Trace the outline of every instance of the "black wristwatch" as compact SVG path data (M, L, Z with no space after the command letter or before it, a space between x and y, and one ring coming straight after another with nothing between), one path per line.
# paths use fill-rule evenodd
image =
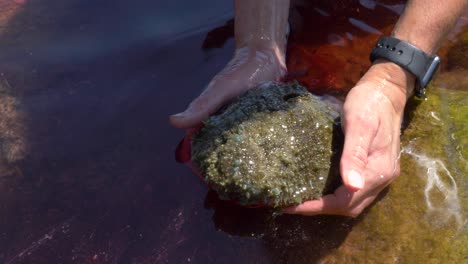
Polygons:
M373 61L380 58L388 60L400 66L416 76L417 81L416 84L416 95L419 97L423 97L425 93L425 89L435 73L440 63L440 58L435 55L431 55L426 53L420 49L409 43L392 37L381 37L377 42L370 55L370 60Z

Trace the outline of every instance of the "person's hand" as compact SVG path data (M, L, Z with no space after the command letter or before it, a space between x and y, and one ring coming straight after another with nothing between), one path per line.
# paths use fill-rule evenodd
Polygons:
M268 81L277 81L286 74L286 69L284 56L284 52L274 45L270 47L245 47L237 49L233 58L222 71L215 76L200 96L193 100L185 111L174 115L170 116L170 123L177 128L188 128L195 127L225 104L229 102L249 89L254 87L263 82Z
M399 175L400 135L400 130L403 112L407 97L407 90L411 91L414 85L414 77L396 65L389 62L383 62L373 65L354 88L348 93L344 106L342 116L342 123L345 136L345 142L340 164L340 171L344 185L340 186L333 194L327 195L318 200L307 201L297 206L284 209L286 213L308 215L327 214L342 215L356 217L376 198L379 193Z

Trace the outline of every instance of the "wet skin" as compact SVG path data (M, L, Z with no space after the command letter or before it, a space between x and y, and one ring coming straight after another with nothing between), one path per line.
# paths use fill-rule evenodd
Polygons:
M331 214L357 216L375 199L378 193L399 175L399 131L406 100L413 94L415 77L407 71L392 62L380 60L371 66L347 96L342 118L345 141L340 166L341 174L344 186L338 188L336 193L315 201L306 202L294 208L289 208L284 212L304 215ZM237 52L232 62L216 76L200 96L193 100L185 111L171 116L170 121L175 127L188 128L196 126L226 103L262 81L275 81L282 75L270 69L282 68L282 63L285 53L285 34L289 9L289 1L260 1L252 2L235 1L235 35L237 51L251 50L247 52ZM452 0L446 5L440 6L435 2L429 3L412 0L407 3L392 33L396 37L413 44L430 54L436 51L444 37L454 25L467 3L462 1ZM263 49L269 50L272 58L263 63L249 63L269 56L263 53ZM422 3L428 8L425 12L420 9ZM380 33L371 27L372 33ZM263 73L259 79L257 73ZM252 17L252 12L259 15ZM379 107L379 111L372 110Z
M314 262L346 263L360 260L374 263L418 263L421 262L463 263L467 236L465 231L457 232L456 225L450 217L444 226L436 212L444 212L442 220L451 215L443 211L436 211L428 218L424 190L426 185L426 169L404 153L401 160L402 175L383 193L385 196L356 219L329 216L301 217L284 215L275 218L262 209L251 210L220 201L189 169L175 162L173 152L176 144L185 132L167 125L167 115L183 109L233 56L233 39L226 39L222 48L201 48L208 32L226 24L232 18L230 3L224 1L166 1L169 4L162 9L160 1L26 1L24 6L12 5L13 1L0 1L0 137L2 141L0 160L0 263L314 263ZM331 92L342 96L357 82L369 65L367 54L379 36L349 23L350 17L368 24L387 35L397 18L397 13L380 5L370 10L355 1L345 8L342 1L303 1L292 8L291 23L293 30L288 47L287 70L315 93ZM459 145L452 142L452 132L464 139L466 121L462 115L466 96L453 101L446 89L466 90L467 63L464 64L467 28L462 25L440 51L444 62L436 85L441 88L439 104L425 106L416 121L428 124L422 132L417 125L405 133L404 141L413 143L413 152L443 161L458 185L458 198L465 213L468 203L462 194L466 189L466 161L458 157ZM435 210L453 199L445 200L435 187L431 190ZM444 110L451 109L457 118L444 115ZM335 41L339 35L344 40L344 46ZM189 32L190 34L164 34L167 32ZM211 35L217 41L225 36ZM315 8L331 16L322 16ZM436 170L444 177L445 170ZM441 120L434 119L428 111Z

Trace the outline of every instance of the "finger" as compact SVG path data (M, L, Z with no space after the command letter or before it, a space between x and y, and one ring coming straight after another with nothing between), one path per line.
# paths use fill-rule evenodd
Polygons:
M338 198L333 194L324 196L318 200L307 201L299 205L292 207L287 208L282 212L289 214L295 214L307 216L320 215L345 215L345 211L340 205L341 203Z
M186 110L180 113L170 116L170 123L177 128L189 128L197 125L214 113L229 99L238 95L245 91L247 87L246 80L240 81L236 76L236 72L241 76L246 76L245 71L247 71L246 63L251 52L248 48L236 50L235 56L219 74L213 78L201 95L193 101Z
M375 199L377 196L377 194L373 194L366 197L358 202L356 202L355 206L349 209L346 215L348 216L355 217L359 216Z
M334 194L327 195L318 200L308 201L296 206L284 209L283 213L290 214L295 214L307 216L320 215L338 215L356 217L368 206L374 201L377 195L381 190L381 188L375 190L355 192L349 190L345 187L341 185Z
M286 67L284 63L284 57L277 51L242 48L237 50L235 56L219 74L215 76L203 93L189 105L189 107L183 112L170 116L170 123L177 128L187 128L195 126L214 113L222 106L248 90L248 88L254 87L262 82L278 80L286 73Z
M181 128L190 128L198 125L204 120L211 114L216 111L219 106L219 103L215 102L209 105L206 102L206 98L196 98L190 105L186 110L180 113L170 116L170 122L174 127Z
M340 164L340 170L344 184L349 190L356 191L362 189L365 183L365 178L363 174L368 162L368 155L371 142L375 136L377 129L376 129L378 121L373 119L370 115L361 114L359 115L348 118L345 117L345 141Z
M307 201L299 205L291 207L285 208L282 213L291 214L295 214L311 216L314 215L322 214L324 205L323 204L323 198L322 198L318 200Z
M346 215L346 210L349 206L354 195L355 194L342 186L333 194L326 195L322 197L318 200L307 201L299 205L292 207L286 208L283 213L292 214L296 214L308 216L323 214L332 215Z
M214 79L204 92L192 102L186 110L180 113L170 116L170 122L174 127L181 128L189 128L194 127L198 125L204 120L214 113L225 103L230 94L222 91L231 91L234 89L226 89L222 90L215 87L217 83ZM227 84L229 86L233 86L228 84Z

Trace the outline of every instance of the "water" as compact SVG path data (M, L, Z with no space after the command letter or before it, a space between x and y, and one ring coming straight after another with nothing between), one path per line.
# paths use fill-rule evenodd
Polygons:
M227 1L130 1L106 1L0 0L0 263L274 263L353 262L404 263L427 262L458 263L466 261L467 251L466 212L467 208L466 179L466 101L451 93L467 89L466 47L468 30L465 16L440 53L445 63L435 85L457 91L439 90L418 116L422 121L430 111L443 123L431 118L439 130L427 130L424 126L409 127L402 140L408 147L402 155L402 176L360 218L274 216L260 209L244 209L218 200L190 170L174 161L174 149L185 132L169 127L167 116L183 109L227 62L233 53L232 23L226 23L232 16L231 3ZM368 51L378 37L377 32L388 33L401 7L401 1L390 1L391 5L377 4L373 1L340 2L318 1L297 1L291 13L292 36L288 47L290 78L297 79L317 93L345 94L368 65ZM443 135L434 140L432 135Z

